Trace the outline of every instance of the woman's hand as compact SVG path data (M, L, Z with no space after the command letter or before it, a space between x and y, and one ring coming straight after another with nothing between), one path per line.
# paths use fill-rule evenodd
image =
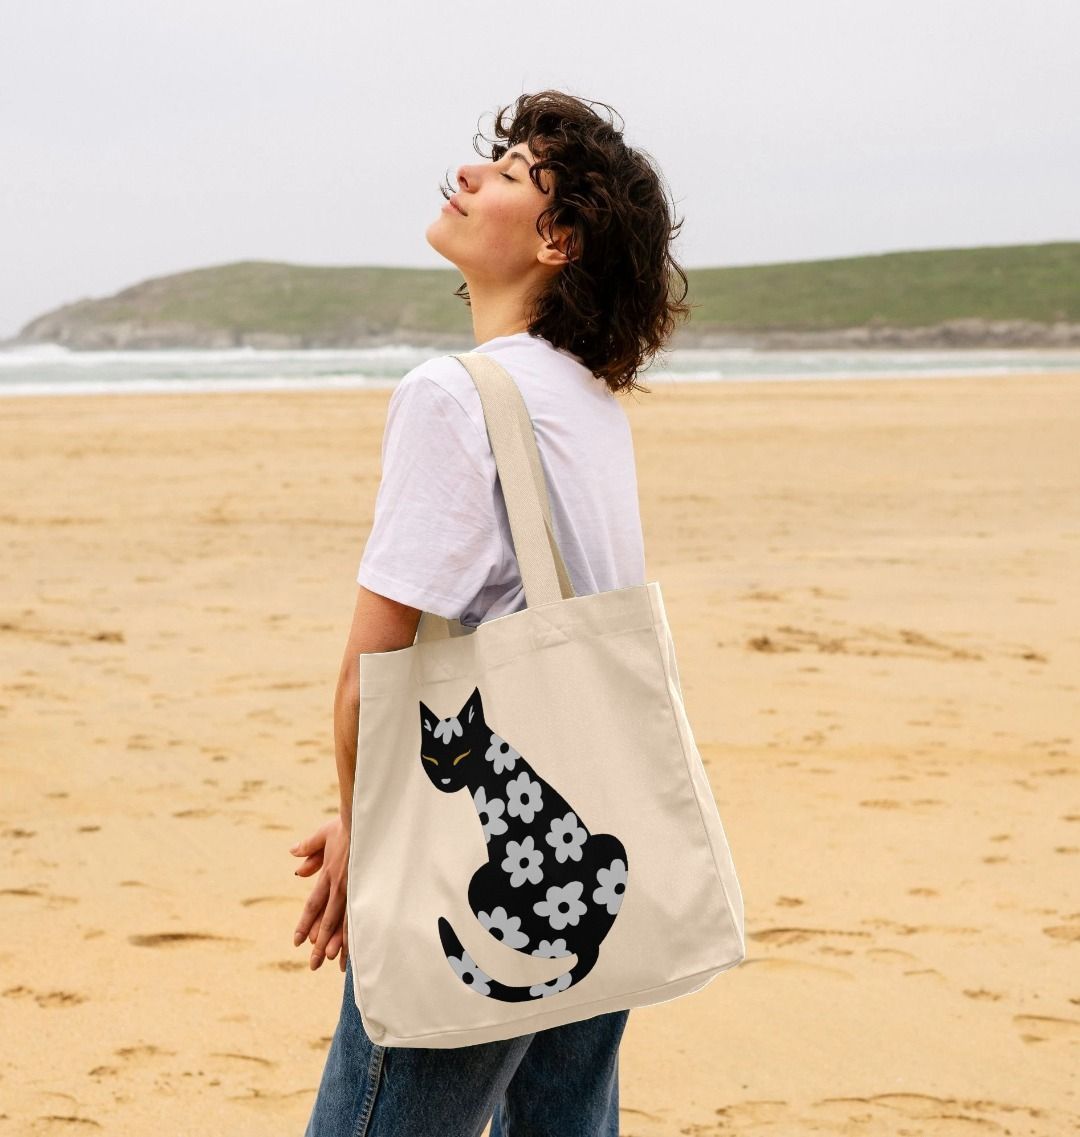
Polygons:
M304 908L294 933L294 946L298 946L307 938L314 945L309 963L312 970L317 969L325 959L338 957L341 972L346 970L348 947L346 908L348 863L351 838L350 828L339 814L318 828L312 835L293 846L290 852L305 859L295 875L309 876L321 867L322 873Z

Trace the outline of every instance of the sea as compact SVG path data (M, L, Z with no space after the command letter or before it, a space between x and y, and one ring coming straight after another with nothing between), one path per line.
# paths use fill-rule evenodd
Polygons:
M222 350L187 350L73 351L58 345L44 344L0 350L0 396L130 393L215 392L376 388L391 387L408 371L432 357L468 349L402 345L363 349L270 350L250 348ZM917 378L997 376L1034 372L1080 372L1080 350L880 350L764 350L730 349L672 349L660 355L639 377L649 386L665 383Z

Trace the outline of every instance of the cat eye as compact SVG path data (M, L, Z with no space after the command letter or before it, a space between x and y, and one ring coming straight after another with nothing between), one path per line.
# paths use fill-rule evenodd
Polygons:
M432 757L421 755L423 759L432 763L438 765L438 759Z
M471 749L464 752L460 755L455 758L452 764L455 765L462 759L467 756L471 753Z

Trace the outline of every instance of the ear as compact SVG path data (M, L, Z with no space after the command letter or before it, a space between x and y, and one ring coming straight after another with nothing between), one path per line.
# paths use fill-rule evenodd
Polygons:
M537 251L537 259L542 263L549 266L557 267L568 263L569 259L566 253L572 231L571 226L561 225L554 225L549 231L549 240Z
M432 732L437 721L437 716L421 701L419 701L420 714L422 730L428 733Z
M463 722L466 726L483 718L483 709L481 697L478 686L476 687L463 707L459 715L459 721Z

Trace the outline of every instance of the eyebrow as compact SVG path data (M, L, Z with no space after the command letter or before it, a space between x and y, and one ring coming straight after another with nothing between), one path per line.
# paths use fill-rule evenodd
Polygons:
M531 168L528 160L525 155L517 151L507 151L502 157L508 157L512 159L517 159L525 163L527 167Z

